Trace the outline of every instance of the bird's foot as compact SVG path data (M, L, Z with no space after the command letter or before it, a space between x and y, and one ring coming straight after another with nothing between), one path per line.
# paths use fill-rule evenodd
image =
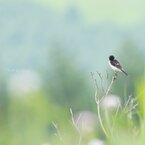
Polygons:
M114 79L114 81L117 77L117 72L115 72Z

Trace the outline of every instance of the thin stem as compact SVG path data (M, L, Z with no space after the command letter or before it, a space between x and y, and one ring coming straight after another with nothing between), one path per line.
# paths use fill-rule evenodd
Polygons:
M73 115L72 109L70 107L70 112L73 125L76 129L79 135L79 138L78 145L81 145L82 138L81 133L78 127L77 126L77 125L75 122ZM78 122L79 120L81 115L80 115L77 121L78 124Z
M138 103L137 103L133 106L131 106L133 107L129 109L128 112L130 112L135 109L138 105Z
M96 79L95 80L94 75L91 71L91 75L93 82L94 80L95 88L95 101L98 102L99 102L98 89L98 87Z
M52 123L55 128L57 132L57 134L56 134L62 143L65 145L65 143L63 139L59 129L56 123L52 122Z
M113 83L115 80L117 76L117 74L116 72L114 76L113 76L110 84L105 92L105 95L100 99L102 100L99 100L98 93L98 89L96 81L96 79L94 79L94 76L92 72L91 74L92 78L94 81L96 88L95 95L95 99L97 106L97 111L99 122L103 131L107 138L108 136L109 138L109 134L108 134L106 129L105 128L102 120L100 108L100 104L104 97L108 96L109 93L113 84ZM98 74L100 77L101 78L103 77L98 73Z
M110 84L105 92L105 95L101 98L101 102L104 98L104 97L108 96L109 93L113 84L116 79L117 75L117 74L116 72L114 76L113 76Z
M113 132L115 124L116 119L119 111L119 108L122 106L120 105L119 104L116 110L115 116L113 120L112 127L112 132Z
M99 122L103 131L106 136L106 137L110 137L109 136L103 124L100 111L100 102L96 102L97 106L97 111Z
M109 93L114 82L117 76L117 74L115 74L112 78L111 82L106 91L105 96L105 97L108 96Z
M132 97L130 95L124 107L123 111L125 112L126 109L131 100Z
M100 73L97 71L96 71L100 79L101 87L104 94L105 92L105 88L103 86L103 76L100 74L102 73Z

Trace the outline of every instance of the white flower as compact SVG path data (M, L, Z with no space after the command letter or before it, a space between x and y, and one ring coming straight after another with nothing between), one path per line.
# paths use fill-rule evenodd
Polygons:
M43 143L45 144L41 144L44 145L51 145L48 143Z
M103 141L98 139L93 139L95 140L91 140L88 145L104 145L104 142Z
M74 119L75 123L80 130L85 133L93 132L95 130L97 123L97 118L96 114L92 113L94 112L86 111L82 111L84 112L79 112L74 115Z
M119 97L114 95L108 95L110 96L106 96L103 100L102 103L102 107L105 109L110 109L111 110L116 108L121 105L121 101Z
M8 81L8 90L10 93L10 94L18 96L21 96L26 94L30 92L34 92L40 89L41 85L41 81L40 78L36 72L29 70L22 70L24 71L19 71L17 72L13 75L12 75Z

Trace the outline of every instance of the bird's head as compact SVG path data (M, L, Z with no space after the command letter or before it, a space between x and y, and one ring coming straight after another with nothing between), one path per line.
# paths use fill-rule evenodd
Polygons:
M114 60L115 57L112 55L110 55L109 58L109 60Z

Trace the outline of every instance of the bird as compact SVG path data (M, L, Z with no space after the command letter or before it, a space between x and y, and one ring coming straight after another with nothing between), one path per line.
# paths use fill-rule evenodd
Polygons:
M110 55L109 58L109 64L111 68L115 71L115 73L119 72L123 72L126 76L128 75L124 70L120 64L118 60L117 61L113 55Z

